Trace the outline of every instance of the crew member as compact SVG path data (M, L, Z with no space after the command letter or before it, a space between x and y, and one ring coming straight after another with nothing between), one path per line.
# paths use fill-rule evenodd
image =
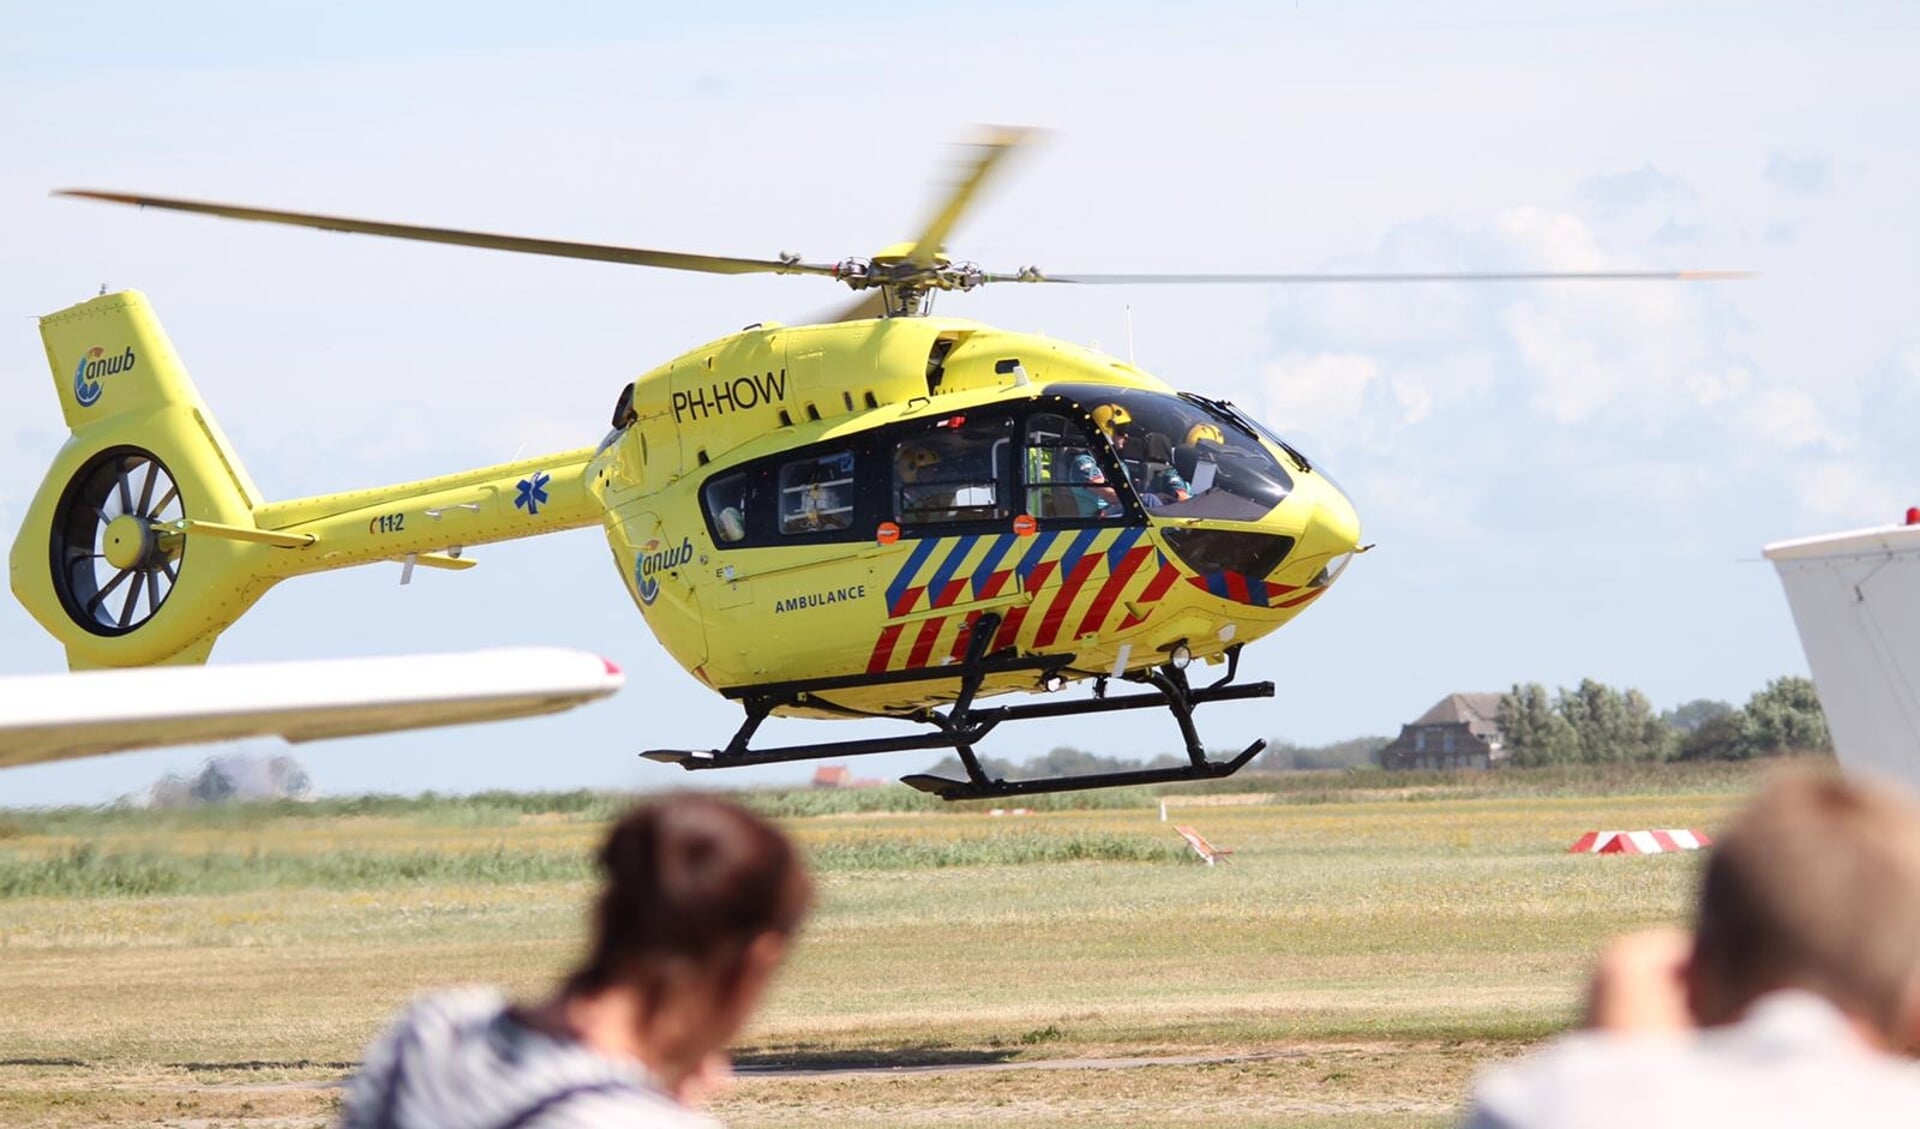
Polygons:
M898 448L895 460L896 478L899 485L899 520L908 523L924 523L951 520L957 516L954 506L955 491L930 489L928 484L937 484L940 454L930 446L920 443L904 443Z

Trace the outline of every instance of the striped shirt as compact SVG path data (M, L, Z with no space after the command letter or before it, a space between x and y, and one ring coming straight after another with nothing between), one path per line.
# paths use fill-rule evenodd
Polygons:
M340 1123L342 1129L590 1129L620 1125L656 1129L718 1129L718 1123L683 1106L661 1091L639 1063L606 1057L581 1044L538 1031L514 1019L502 994L490 988L465 988L420 997L368 1047L360 1070L349 1080Z

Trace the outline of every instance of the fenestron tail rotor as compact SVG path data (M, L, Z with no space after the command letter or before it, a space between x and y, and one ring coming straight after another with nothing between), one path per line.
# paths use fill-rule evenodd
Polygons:
M152 453L137 447L121 447L101 452L75 473L52 516L50 564L54 590L74 623L95 635L119 635L136 629L156 614L176 586L185 553L185 538L164 528L185 517L185 505L171 471Z
M1040 136L1031 129L1000 127L985 130L967 147L961 165L915 239L889 247L870 257L847 257L832 263L808 262L786 251L771 259L722 256L516 236L89 189L59 190L60 195L245 220L514 252L717 274L809 275L833 278L862 293L862 300L828 318L833 321L925 313L935 291L967 291L992 283L1091 285L1295 285L1720 281L1756 277L1752 272L1715 270L1617 270L1442 272L1133 273L1050 272L1033 265L1006 272L985 271L977 263L952 261L945 252L945 243L985 187L1007 164L1011 155Z

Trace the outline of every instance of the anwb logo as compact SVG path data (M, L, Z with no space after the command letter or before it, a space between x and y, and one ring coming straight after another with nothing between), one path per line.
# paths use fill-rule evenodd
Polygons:
M95 345L83 355L76 368L73 380L73 389L76 400L81 407L90 407L98 401L103 392L102 377L128 372L135 364L136 355L130 346L122 355L106 357L104 348Z
M683 538L681 545L659 550L661 542L657 539L652 539L643 546L636 562L636 587L642 603L649 606L656 600L659 590L659 575L663 572L684 565L692 559L693 549L689 538Z

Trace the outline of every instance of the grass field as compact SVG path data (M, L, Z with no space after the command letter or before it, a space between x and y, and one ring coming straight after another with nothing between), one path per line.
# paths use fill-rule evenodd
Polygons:
M808 848L820 876L820 907L772 1004L743 1047L744 1078L717 1110L732 1125L1128 1125L1435 1125L1449 1122L1477 1065L1513 1055L1569 1022L1587 959L1609 932L1682 917L1698 864L1694 856L1595 858L1563 853L1580 831L1605 827L1717 827L1758 778L1745 767L1457 777L1363 774L1242 780L1241 790L1167 795L1173 816L1236 851L1232 865L1202 867L1159 818L1157 794L1095 795L1090 806L995 818L981 810L928 809L903 789L852 796L756 796ZM325 1125L359 1046L415 991L475 980L533 994L576 955L590 876L584 860L618 798L578 796L352 801L182 813L132 811L0 813L0 1125ZM1157 1065L1061 1070L1053 1060L1173 1059ZM946 1067L998 1063L991 1071L876 1072L847 1066ZM815 1076L756 1077L771 1065L816 1068Z

